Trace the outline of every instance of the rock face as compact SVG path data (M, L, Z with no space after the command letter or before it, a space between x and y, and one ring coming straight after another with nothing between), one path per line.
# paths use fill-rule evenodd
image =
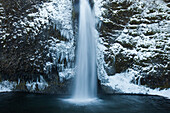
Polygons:
M50 93L48 92L61 94L66 93L70 93L72 89L73 77L74 77L76 40L78 35L79 0L7 0L1 0L0 3L0 82L0 86L15 86L14 89L10 88L10 90L30 91L35 92ZM108 77L113 76L132 69L135 73L131 83L143 85L153 88L170 88L170 32L170 4L169 0L152 0L148 1L142 0L94 0L90 0L91 6L96 12L97 28L98 34L96 37L98 42L97 55L97 68L99 83L104 84L109 82ZM106 92L117 92L116 88L111 89L111 87L101 86ZM11 81L12 85L8 82L4 80Z
M100 28L100 38L102 39L102 43L106 48L104 52L105 68L107 75L112 76L117 73L125 72L129 68L139 72L133 77L135 78L132 82L143 85L153 88L170 88L170 67L169 63L170 55L169 51L170 45L169 46L170 38L170 32L169 28L170 24L170 13L169 2L165 0L166 2L157 0L146 1L140 0L136 1L132 0L123 0L121 1L115 0L112 1L104 2L103 6L104 10L102 13L102 19L101 17L102 24Z
M33 90L39 92L41 88L38 88L41 83L40 74L48 83L48 88L43 90L46 92L52 92L61 93L68 92L68 88L65 87L70 86L70 82L67 82L67 79L74 75L72 71L74 67L74 41L72 25L72 1L68 0L61 1L59 0L41 0L37 1L33 0L20 0L22 1L14 0L8 0L10 1L1 0L0 3L0 51L0 77L2 81L6 80L13 81L18 83L15 89L25 91L32 91L28 88L29 84Z
M3 0L0 3L1 10L0 11L1 25L0 32L1 32L0 37L0 51L0 69L1 73L5 75L9 75L9 79L14 80L18 79L18 76L23 75L39 74L39 73L43 74L43 65L46 59L45 57L46 51L44 48L45 44L46 37L43 36L41 32L38 35L39 30L37 25L34 29L31 23L33 18L30 18L26 15L33 12L37 12L37 9L32 5L34 5L41 2L39 1L28 1L30 0L23 1L11 0L7 2ZM37 61L34 61L32 57L36 57ZM35 63L41 67L36 67L36 65L31 64ZM38 27L42 30L44 28ZM38 31L34 30L37 28ZM36 70L39 69L39 71Z

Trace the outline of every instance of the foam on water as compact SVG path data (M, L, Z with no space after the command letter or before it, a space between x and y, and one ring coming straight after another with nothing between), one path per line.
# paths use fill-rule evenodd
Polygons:
M103 101L101 99L95 98L79 99L78 98L76 99L73 98L69 99L60 99L63 101L68 103L73 104L80 106L88 105L92 104L93 106L94 104L97 105L99 104Z

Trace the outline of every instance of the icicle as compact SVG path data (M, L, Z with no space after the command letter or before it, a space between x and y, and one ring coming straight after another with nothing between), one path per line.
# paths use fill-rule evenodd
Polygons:
M138 81L138 85L141 85L140 81L141 79L141 77L139 75Z

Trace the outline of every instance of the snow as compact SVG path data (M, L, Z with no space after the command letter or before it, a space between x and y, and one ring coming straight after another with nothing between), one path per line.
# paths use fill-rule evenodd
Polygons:
M103 1L104 0L94 0L95 5L94 3L95 14L97 17L101 17L102 13L104 9L103 7L102 9Z
M7 81L0 82L0 92L9 92L13 90L17 84L16 82L10 82L6 80Z
M134 20L142 23L138 25L136 25L128 24L117 39L116 38L116 43L112 44L109 50L111 50L114 55L116 55L120 53L128 57L129 57L133 56L135 61L139 62L139 61L153 58L157 55L162 53L169 58L168 54L169 42L169 38L167 38L169 32L170 34L170 24L168 19L170 15L170 14L168 14L169 9L163 0L149 0L151 1L143 0L128 0L129 1L134 3L127 9L132 10L136 8L142 13L138 14L137 14L131 17L130 21ZM108 66L104 60L104 55L110 55L110 52L109 54L104 50L108 49L103 45L108 43L104 42L103 42L101 38L98 38L97 53L98 76L101 81L101 83L107 86L111 86L114 89L123 93L147 94L164 96L170 98L170 89L168 89L160 90L159 88L155 89L151 89L145 86L140 85L140 78L142 77L139 72L142 70L147 72L156 71L154 68L156 66L160 66L164 67L168 66L168 64L164 65L158 64L150 64L148 63L146 67L138 66L139 65L134 65L133 69L130 69L130 71L127 70L127 72L116 74L112 76L108 76L105 69L104 70L104 66ZM107 18L103 18L102 15L106 9L105 9L101 6L104 4L112 1L107 0L104 1L100 0L95 0L95 5L96 17L100 19L99 21L107 22L111 22ZM147 18L157 17L161 16L166 19L164 19L159 21L154 21L153 23ZM126 48L121 45L123 43L128 44L134 46L134 47L135 48L131 49ZM112 0L113 3L114 2L121 3L127 0ZM134 80L137 82L136 80L138 80L138 84L135 84L130 81ZM147 36L148 31L153 33L153 35ZM152 13L149 11L154 9L155 10L156 8L156 11ZM133 36L129 35L129 33L133 34L138 36ZM116 9L113 13L117 13ZM112 36L114 35L110 34L108 35ZM141 69L139 70L135 70L139 68ZM160 47L161 48L156 48L156 47Z
M109 81L109 83L103 83L103 85L110 86L115 90L122 93L138 94L144 94L157 95L166 97L170 99L170 88L168 89L160 90L159 88L155 89L151 89L145 86L141 86L140 83L136 84L135 84L131 82L134 78L134 76L138 74L138 72L131 69L129 69L129 71L123 73L115 74L114 76L110 76L108 77Z
M107 83L108 81L107 76L108 76L104 68L104 64L106 64L104 60L104 51L107 49L104 45L104 43L102 39L97 37L99 37L99 34L97 30L96 29L95 33L97 48L96 47L97 59L97 71L98 79L101 80L102 83ZM102 8L102 6L104 2L103 0L94 0L94 8L96 19L97 20L98 20L96 24L100 22L101 19L102 21L102 15L101 17L103 10L104 12L104 8Z
M47 74L51 72L52 66L56 66L59 70L58 70L61 76L63 74L61 73L66 73L66 71L71 70L73 64L72 63L74 60L75 55L74 50L75 52L74 41L72 23L72 1L68 0L51 0L51 2L42 4L41 8L39 8L39 12L38 13L40 16L40 18L35 18L43 22L51 20L55 24L53 27L58 30L60 31L61 35L62 36L70 41L62 41L56 38L59 38L57 37L50 37L49 41L48 39L49 45L48 45L45 47L49 49L49 53L47 55L47 57L52 57L52 61L51 62L47 62L44 68L44 70ZM66 64L65 65L64 60L66 60Z
M63 30L67 29L65 30L71 30L69 31L72 35L72 14L71 16L72 12L72 2L69 0L52 0L52 1L48 3L44 3L42 6L42 8L39 8L39 14L41 18L40 19L39 17L40 21L45 22L50 20L48 19L52 19L57 25L60 24L61 24L61 28L57 28Z
M170 32L170 22L168 19L170 14L168 13L169 9L163 0L129 0L128 1L135 3L128 8L132 9L137 7L142 10L140 14L132 16L131 20L140 21L144 22L139 25L134 25L128 24L119 37L116 39L117 43L112 44L109 49L116 55L121 52L121 54L128 56L134 55L134 59L138 61L141 60L146 60L147 58L151 58L158 54L158 52L169 54L168 48L169 50L170 39L168 36ZM72 25L72 0L52 0L47 3L40 4L40 6L34 6L38 8L38 12L29 14L27 15L34 18L33 22L29 22L27 18L20 22L22 26L28 25L31 27L39 26L38 27L34 33L35 34L39 33L38 28L45 27L44 24L49 23L51 19L57 26L53 26L60 31L62 36L70 40L67 42L61 41L56 38L58 37L51 37L48 41L50 45L46 47L49 49L49 54L47 54L47 58L48 57L52 56L52 62L46 62L44 69L45 73L50 73L53 65L54 65L60 68L59 73L61 83L62 82L74 76L74 65L75 53L74 37ZM137 84L132 83L131 81L137 78L142 78L139 74L139 70L135 71L136 70L132 69L128 72L120 73L112 76L108 76L104 67L104 66L108 66L104 60L104 54L106 54L106 48L103 44L108 44L102 40L96 32L97 48L97 71L98 77L101 81L102 84L110 86L114 89L124 93L134 93L158 95L164 96L170 98L170 89L161 90L159 89L151 89L147 87L140 85L140 82ZM102 14L106 9L103 8L102 5L111 1L109 0L94 0L95 4L94 5L95 14L97 22L104 21L110 22L110 20L102 18ZM40 79L40 83L37 78L37 82L30 82L32 81L26 83L27 88L32 91L36 89L36 84L38 84L38 88L42 90L49 86L48 85L41 75ZM0 92L11 91L15 87L16 83L7 81L0 82ZM147 18L155 17L161 15L167 19L165 19L156 23L146 24L151 22ZM142 67L142 70L156 71L153 64L149 65L149 63L147 67ZM133 45L137 49L128 49L123 47L120 43L125 43ZM149 39L151 37L144 35L149 31L157 32L152 35L153 39ZM164 12L157 12L149 13L153 7L161 10ZM119 3L123 2L127 0L111 0ZM129 35L130 32L134 34L141 35L134 37ZM165 45L164 49L157 49L156 46L161 47ZM13 25L17 27L19 22L14 22ZM0 33L6 33L6 29L0 31ZM29 31L32 29L27 27L25 31ZM7 34L0 38L0 39L4 38L5 40ZM65 68L64 66L64 59L67 63ZM6 17L0 16L1 20ZM117 13L116 9L113 13ZM22 34L18 34L18 36L22 36ZM13 38L17 38L16 34ZM30 60L34 60L34 58L30 58ZM142 8L145 4L145 9ZM145 45L145 48L141 47ZM168 67L168 64L164 65ZM157 66L162 66L160 65L154 65ZM168 59L170 57L167 55ZM3 10L1 7L1 11ZM113 34L110 35L113 36ZM3 41L0 42L3 43Z
M96 51L97 55L97 71L98 79L101 80L101 83L105 83L108 82L107 76L108 78L108 76L104 68L104 64L106 64L104 60L104 54L103 54L106 48L105 46L101 44L102 42L102 40L99 40L97 43L97 53Z

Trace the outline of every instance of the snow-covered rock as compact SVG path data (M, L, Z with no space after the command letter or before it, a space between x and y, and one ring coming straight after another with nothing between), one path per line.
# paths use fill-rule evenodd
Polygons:
M119 0L105 1L99 0L95 1L96 16L99 20L101 25L99 25L98 53L101 53L98 56L98 65L100 65L100 68L98 68L98 75L101 82L105 87L106 83L108 87L112 87L114 91L115 90L126 93L145 93L152 94L152 93L165 96L170 97L169 93L169 89L165 90L170 87L170 81L169 74L170 76L169 65L169 60L170 56L169 52L170 26L169 21L170 15L169 13L170 9L167 3L162 0L152 0L148 1L140 0ZM102 82L101 76L103 78L107 78L108 82ZM127 72L129 69L138 73L133 73ZM149 88L159 88L154 90ZM104 87L110 92L109 88ZM165 91L167 94L166 96Z

